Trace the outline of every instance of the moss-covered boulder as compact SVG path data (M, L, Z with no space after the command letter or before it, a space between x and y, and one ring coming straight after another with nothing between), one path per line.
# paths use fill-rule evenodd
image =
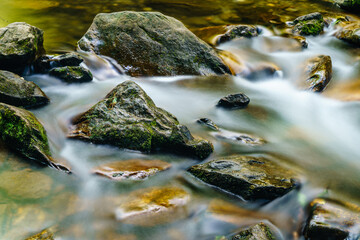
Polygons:
M127 180L143 180L159 172L170 168L172 164L159 160L150 160L133 159L129 160L107 163L97 167L93 169L93 173L118 181Z
M241 231L234 236L233 235L232 240L274 240L278 239L269 226L261 222L255 225Z
M168 112L160 108L156 107L151 98L146 94L144 90L133 81L125 81L112 90L104 99L95 105L89 110L75 119L74 120L75 128L69 135L69 137L90 141L94 143L115 145L120 148L130 149L148 153L160 151L169 152L193 157L203 159L209 156L213 152L213 147L211 143L207 141L194 139L187 127L179 124L178 120Z
M237 156L233 156L216 159L206 163L193 166L188 170L192 175L209 184L242 197L247 200L256 200L260 199L267 200L271 200L284 195L299 185L299 181L296 177L293 171L285 168L271 160L263 157L243 156Z
M89 70L83 67L77 66L68 66L64 67L58 67L54 68L49 71L49 75L60 79L68 83L78 83L89 82L93 80L93 76Z
M329 240L327 239L336 240L343 240L347 239L352 240L359 239L360 235L360 207L351 203L338 201L329 199L319 199L314 200L310 203L311 213L305 229L305 235L306 239L313 240Z
M168 75L198 75L221 74L230 73L230 70L224 64L213 49L187 29L181 22L173 18L157 12L139 12L125 11L106 14L102 13L97 15L87 32L78 43L79 48L84 51L90 51L113 58L132 76L145 75L150 76L157 75L161 76Z
M323 32L323 31L325 24L323 18L323 17L320 13L316 12L317 13L312 13L307 15L301 16L295 19L291 24L292 26L293 24L293 33L297 35L301 35L306 36L310 35L314 36L318 35Z
M322 92L326 87L330 81L332 77L332 61L330 56L322 55L311 58L307 61L304 74L305 82L303 79L298 81L299 88L316 92Z
M15 22L17 23L12 23L5 27L0 29L0 70L6 70L20 74L22 74L26 66L31 64L40 56L45 53L43 46L43 31L37 28L26 23L20 22Z
M360 47L360 22L355 22L350 21L346 22L341 22L338 26L337 25L338 29L334 35L335 35L335 37L341 40L354 45L358 47Z
M43 230L43 231L30 237L25 239L26 240L55 240L54 235L51 231L47 230Z
M50 153L46 131L42 125L32 113L26 110L5 104L0 103L0 130L1 128L0 136L1 141L13 150L19 153L28 159L62 170L69 171L67 167L55 162L52 158Z
M28 81L21 77L11 72L5 71L0 70L0 102L1 102L15 106L18 106L26 108L32 108L42 106L48 104L50 100L45 94L35 83Z

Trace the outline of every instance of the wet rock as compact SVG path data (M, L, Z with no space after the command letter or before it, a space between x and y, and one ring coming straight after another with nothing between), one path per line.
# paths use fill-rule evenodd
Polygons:
M218 37L218 43L223 43L231 40L237 38L244 37L249 38L256 37L261 33L261 29L255 26L245 25L235 25L233 26L228 26L227 29L226 33L223 34Z
M115 88L101 101L95 105L89 110L77 118L73 121L75 130L70 133L68 137L90 141L94 143L109 144L122 148L136 150L147 153L162 151L185 155L201 159L208 157L213 152L213 147L211 143L207 141L194 139L187 127L179 124L178 120L172 115L163 109L156 107L154 103L148 95L134 81L127 81L120 84Z
M311 210L311 215L308 221L307 225L305 229L305 235L307 239L312 240L325 240L332 239L330 240L358 239L360 236L360 207L350 203L337 201L328 199L316 199L310 204Z
M65 67L57 67L50 70L49 75L60 79L68 83L78 83L89 82L93 80L93 76L89 70L83 67L75 66L76 67L71 66L67 66Z
M52 158L50 153L47 136L45 130L41 124L32 113L23 109L12 106L6 104L0 103L0 129L2 129L0 135L1 139L8 147L24 156L26 158L61 170L70 171L67 167L55 162Z
M16 22L17 23L12 23L5 27L0 29L0 69L22 74L26 66L32 64L37 58L45 53L43 46L43 31L37 28L26 23Z
M63 54L55 57L52 59L51 60L51 64L55 67L75 66L79 66L83 61L83 59L79 54L74 52L70 52L70 53Z
M300 44L303 49L308 47L308 43L305 37L301 36L292 36L291 38L295 40L299 43L300 43Z
M356 0L333 0L333 2L334 2L340 7L351 12L358 13L360 13L360 1Z
M247 134L243 133L239 133L223 130L220 131L213 134L216 138L242 144L252 146L262 145L265 144L266 141L264 139Z
M224 97L220 99L218 103L217 102L217 107L220 107L228 109L241 109L246 108L249 103L250 103L250 99L244 94L243 93L240 93L236 94L231 94Z
M186 206L190 200L190 195L184 189L177 187L152 187L154 188L141 189L129 194L116 209L115 214L117 220L129 224L133 224L145 226L151 226L171 222L175 220L183 218L188 215Z
M95 173L107 177L111 179L120 181L123 180L142 180L147 178L150 176L154 175L159 172L170 168L172 164L159 160L147 160L134 159L130 160L116 162L108 163L95 168L93 171Z
M156 12L137 12L125 11L107 14L101 13L96 16L91 26L87 32L78 43L79 48L84 51L90 51L113 58L132 76L144 75L148 76L157 75L198 75L221 74L230 73L230 70L224 64L213 49L190 32L182 23L175 19Z
M307 79L304 81L299 81L298 86L303 89L310 90L316 92L322 92L326 87L330 81L332 76L332 62L330 56L321 55L316 57L315 57L308 60L307 65L305 71L305 75Z
M197 124L198 123L202 125L206 126L211 129L217 131L219 130L219 128L211 119L205 118L201 118L197 120Z
M275 235L271 230L271 228L267 225L261 222L253 226L239 232L239 233L232 237L232 240L275 240L277 239Z
M318 35L323 32L323 29L325 25L324 22L323 17L320 13L316 12L317 13L313 13L296 18L292 23L293 27L293 33L299 35L307 36L310 35L314 36Z
M43 231L35 235L25 239L26 240L53 240L55 239L53 233L48 230L43 230Z
M295 177L293 172L268 159L263 157L241 156L232 156L218 159L202 164L196 165L187 170L191 173L191 174L203 181L219 188L240 196L247 200L256 200L260 199L267 200L271 200L284 195L299 185L299 181Z
M16 106L27 108L32 108L42 106L48 104L50 100L45 94L35 83L27 81L23 78L11 72L5 71L0 70L0 102Z
M360 45L360 23L358 22L344 22L339 24L339 29L336 31L335 36L337 38L344 41L359 47Z

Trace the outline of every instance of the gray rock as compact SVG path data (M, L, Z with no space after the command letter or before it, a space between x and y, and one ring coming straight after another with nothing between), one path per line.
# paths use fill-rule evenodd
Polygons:
M249 103L250 103L250 99L244 94L243 93L240 93L236 94L231 94L220 99L217 105L217 107L220 107L228 109L239 109L246 108Z
M213 49L187 29L181 22L175 19L156 12L137 12L125 11L106 14L102 13L97 15L87 32L78 43L79 48L84 51L90 51L113 58L132 76L145 75L202 75L231 73L229 69L218 56L214 49Z
M42 106L48 104L50 100L45 94L35 83L28 81L21 77L11 72L5 71L0 70L0 102L16 106L27 108L32 108Z
M320 13L316 12L307 15L301 16L295 19L292 24L294 25L293 28L293 32L294 34L306 36L311 35L315 36L318 35L323 32L323 29L325 25L323 18L323 17Z
M260 199L265 200L271 200L284 195L299 185L299 181L294 176L294 172L281 166L278 164L264 157L242 156L232 156L228 157L220 158L206 163L193 166L188 170L192 175L209 184L242 197L247 200L256 200Z
M26 23L19 22L9 24L8 27L0 28L0 69L22 74L26 66L31 64L39 57L45 53L43 46L43 31L37 28Z
M141 151L147 153L161 151L170 152L183 155L187 155L201 159L208 157L213 152L213 147L211 143L207 141L194 139L186 126L180 125L177 119L172 115L163 109L156 107L154 103L148 95L133 81L127 81L120 84L115 88L101 101L95 105L89 110L74 120L75 128L69 135L69 137L90 141L95 143L116 145L117 147Z
M271 230L271 228L265 224L261 222L253 226L239 232L239 233L232 237L232 240L274 240L278 239Z
M49 73L50 76L56 77L68 83L78 83L89 82L93 80L93 76L89 70L83 67L75 66L76 67L69 66L65 66L67 67L57 67L50 70Z

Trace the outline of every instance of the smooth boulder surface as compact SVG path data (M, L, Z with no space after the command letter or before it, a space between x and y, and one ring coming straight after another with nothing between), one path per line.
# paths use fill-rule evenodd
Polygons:
M66 171L70 171L67 167L57 163L52 159L48 143L46 132L42 125L32 113L26 110L5 104L0 103L0 129L2 129L0 136L3 143L13 150L19 153L28 159L59 169Z
M5 71L0 70L0 102L15 106L27 108L32 108L42 106L48 104L50 101L43 91L33 82L27 81L23 78L11 72Z
M335 37L341 40L354 45L358 47L360 46L360 23L358 22L343 22L339 24L339 28L334 35L335 35Z
M330 56L321 55L312 58L307 61L306 66L305 73L306 81L302 80L298 82L299 88L316 92L322 92L326 87L330 81L332 77L332 61Z
M167 16L157 12L141 12L123 11L125 12L105 13L98 14L93 21L92 25L78 43L79 48L84 51L90 51L113 58L132 76L137 76L141 75L150 76L185 75L231 74L230 70L222 61L214 50L191 32L179 21L174 18Z
M241 231L234 236L233 235L232 240L274 240L278 239L276 237L269 226L261 222L244 230Z
M35 27L23 22L14 22L3 28L0 28L0 70L6 70L20 74L22 74L25 68L29 65L33 63L39 57L45 53L43 45L43 31Z
M263 157L243 156L237 156L233 156L216 159L206 163L193 166L187 171L204 182L239 196L247 200L256 200L260 199L267 200L271 200L284 195L296 187L300 184L295 175L292 171L281 166L273 161Z
M207 141L194 139L187 127L179 124L178 120L168 112L160 108L156 107L152 100L145 92L142 88L132 81L125 81L116 87L102 100L85 113L74 119L75 128L69 135L69 137L90 141L94 143L115 145L120 148L135 150L148 153L161 151L174 153L202 159L207 157L213 152L213 147L211 143Z
M314 200L310 203L311 211L309 219L307 225L305 229L305 235L307 239L312 240L344 240L346 239L351 240L360 239L360 207L351 203L338 201L329 199L323 199L319 198Z
M323 18L323 16L319 13L317 12L306 15L297 18L291 23L293 26L293 33L297 35L307 36L312 35L312 36L316 36L322 33L325 25Z
M87 69L83 67L77 66L68 66L64 67L57 67L50 70L49 75L60 79L68 83L80 83L89 82L93 80L93 77L91 72Z
M220 99L218 103L217 102L217 107L234 110L235 109L242 109L247 107L250 102L250 99L243 93L239 93L237 94L230 94Z

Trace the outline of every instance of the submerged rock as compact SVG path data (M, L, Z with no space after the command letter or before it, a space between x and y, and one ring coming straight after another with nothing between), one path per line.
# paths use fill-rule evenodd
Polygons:
M335 37L339 39L354 45L358 47L360 46L360 22L343 22L338 25L340 26L339 28L335 34Z
M310 204L311 210L311 215L308 221L307 225L305 229L305 235L307 239L312 240L329 240L327 239L336 240L343 240L347 239L352 240L359 239L360 235L360 207L350 203L331 200L329 199L316 199Z
M268 159L263 157L241 156L232 156L218 159L202 164L196 165L187 170L191 173L191 174L203 181L209 184L242 197L247 200L256 200L260 199L267 200L271 200L284 195L299 185L299 180L296 179L293 172Z
M12 106L6 104L0 103L0 129L2 129L0 135L1 139L8 147L24 156L28 159L59 169L70 171L67 167L55 162L52 158L50 152L46 132L42 125L32 113L23 109Z
M211 143L207 141L194 139L187 127L179 124L178 120L172 115L163 109L156 107L151 98L134 81L125 81L112 90L104 99L95 105L89 110L74 120L75 128L68 137L91 141L92 143L109 144L119 147L148 153L160 151L170 152L202 159L207 157L213 152L213 147Z
M320 13L316 12L314 13L313 13L296 18L292 23L293 27L293 32L294 34L306 36L311 35L315 36L318 35L323 32L323 29L325 25L323 18L323 17Z
M28 81L21 77L11 72L5 71L0 70L0 102L16 106L20 106L26 108L30 108L42 106L48 104L50 100L45 94L35 83Z
M121 161L104 164L94 169L93 172L100 175L107 177L111 179L120 181L123 180L142 180L147 178L150 176L154 175L159 172L170 168L172 164L159 160L147 160L133 159L131 160Z
M177 187L152 187L154 188L141 189L129 194L115 210L115 215L117 220L129 224L134 224L144 226L152 226L158 224L168 223L178 219L186 217L188 213L186 206L190 200L190 195L184 189Z
M267 225L261 222L253 226L241 231L234 236L233 235L232 240L275 240L277 239L275 235L271 230L271 228Z
M48 230L43 230L43 231L35 235L25 239L26 240L53 240L55 239L53 233Z
M233 132L225 130L221 130L213 134L216 138L223 140L228 140L232 142L233 142L250 146L254 146L261 145L265 144L266 141L264 139L254 136L248 134L242 133Z
M219 128L211 119L205 118L201 118L197 120L197 124L198 123L202 125L206 126L211 129L217 131L219 130Z
M65 67L57 67L50 70L49 75L52 76L59 78L64 81L68 83L78 83L89 82L93 80L93 76L89 70L83 67L75 66L67 66Z
M37 28L26 23L20 22L15 22L17 23L12 23L5 27L0 29L0 69L18 73L18 74L22 74L26 66L31 64L40 56L45 53L43 46L43 31Z
M145 75L149 76L156 75L198 75L221 74L230 73L230 71L212 48L198 38L183 25L180 21L157 12L137 12L125 11L106 14L102 13L97 15L87 32L78 43L79 48L84 51L90 51L113 58L132 76Z
M241 109L246 108L249 103L250 103L250 99L244 94L243 93L240 93L236 94L230 94L220 99L217 105L217 107L220 107L228 109Z
M330 56L321 55L315 57L308 60L305 72L305 74L307 78L303 83L303 80L298 82L299 87L304 89L309 90L316 92L322 92L326 87L330 81L332 76L332 62Z

